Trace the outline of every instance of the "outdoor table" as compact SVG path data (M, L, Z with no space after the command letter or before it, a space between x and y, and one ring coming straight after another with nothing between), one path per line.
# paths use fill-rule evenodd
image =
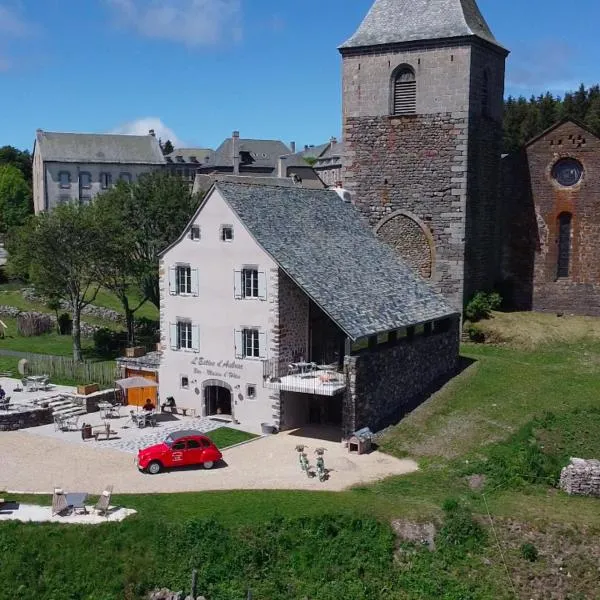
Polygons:
M28 376L27 375L26 380L32 384L33 391L37 391L38 387L38 384L40 384L44 381L45 381L47 377L45 376Z
M102 418L107 418L107 414L110 409L111 409L113 405L111 403L107 402L99 402L98 405Z
M304 373L315 368L316 367L315 363L309 362L299 362L295 363L291 363L292 366L298 368L300 373Z
M77 493L67 493L66 496L67 505L73 508L73 511L81 510L86 513L85 503L88 498L88 494L76 492Z

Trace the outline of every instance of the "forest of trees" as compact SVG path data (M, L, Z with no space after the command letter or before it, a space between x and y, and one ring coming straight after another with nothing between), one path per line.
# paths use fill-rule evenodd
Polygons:
M587 88L582 84L576 92L567 92L563 98L556 97L548 92L537 97L533 96L528 100L523 97L517 99L510 97L505 101L504 124L504 143L503 152L508 153L516 151L526 143L563 118L571 118L583 124L595 134L600 136L600 84Z

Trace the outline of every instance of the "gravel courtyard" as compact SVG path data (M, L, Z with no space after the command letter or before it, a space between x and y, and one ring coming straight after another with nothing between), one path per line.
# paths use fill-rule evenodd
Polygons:
M294 489L340 491L355 484L372 482L389 476L414 472L418 467L413 460L402 460L377 452L362 456L352 455L339 443L288 433L265 437L224 451L224 465L209 471L200 468L168 471L155 476L139 473L134 463L135 454L127 451L103 448L98 444L77 444L52 436L38 435L25 431L0 433L0 489L10 492L51 493L54 487L61 487L67 491L82 491L98 495L106 485L114 485L115 493L163 493L220 490L251 489ZM330 472L329 480L322 483L315 478L307 478L300 470L295 445L305 443L311 465L315 462L314 448L326 447L325 462Z

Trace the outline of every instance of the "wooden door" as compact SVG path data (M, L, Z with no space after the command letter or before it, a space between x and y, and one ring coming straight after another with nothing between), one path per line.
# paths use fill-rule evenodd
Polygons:
M157 407L157 388L153 387L145 387L143 388L132 388L128 390L126 396L128 405L135 406L143 406L148 398ZM157 374L152 372L128 369L126 371L126 377L142 377L157 382Z

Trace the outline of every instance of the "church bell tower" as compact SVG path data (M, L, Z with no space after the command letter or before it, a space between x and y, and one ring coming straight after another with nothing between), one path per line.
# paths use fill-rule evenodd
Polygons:
M344 187L351 192L356 205L381 238L394 247L402 259L406 261L459 309L479 289L492 289L499 274L499 219L498 186L501 152L505 62L508 52L497 42L474 0L376 0L357 32L339 48L343 62Z

